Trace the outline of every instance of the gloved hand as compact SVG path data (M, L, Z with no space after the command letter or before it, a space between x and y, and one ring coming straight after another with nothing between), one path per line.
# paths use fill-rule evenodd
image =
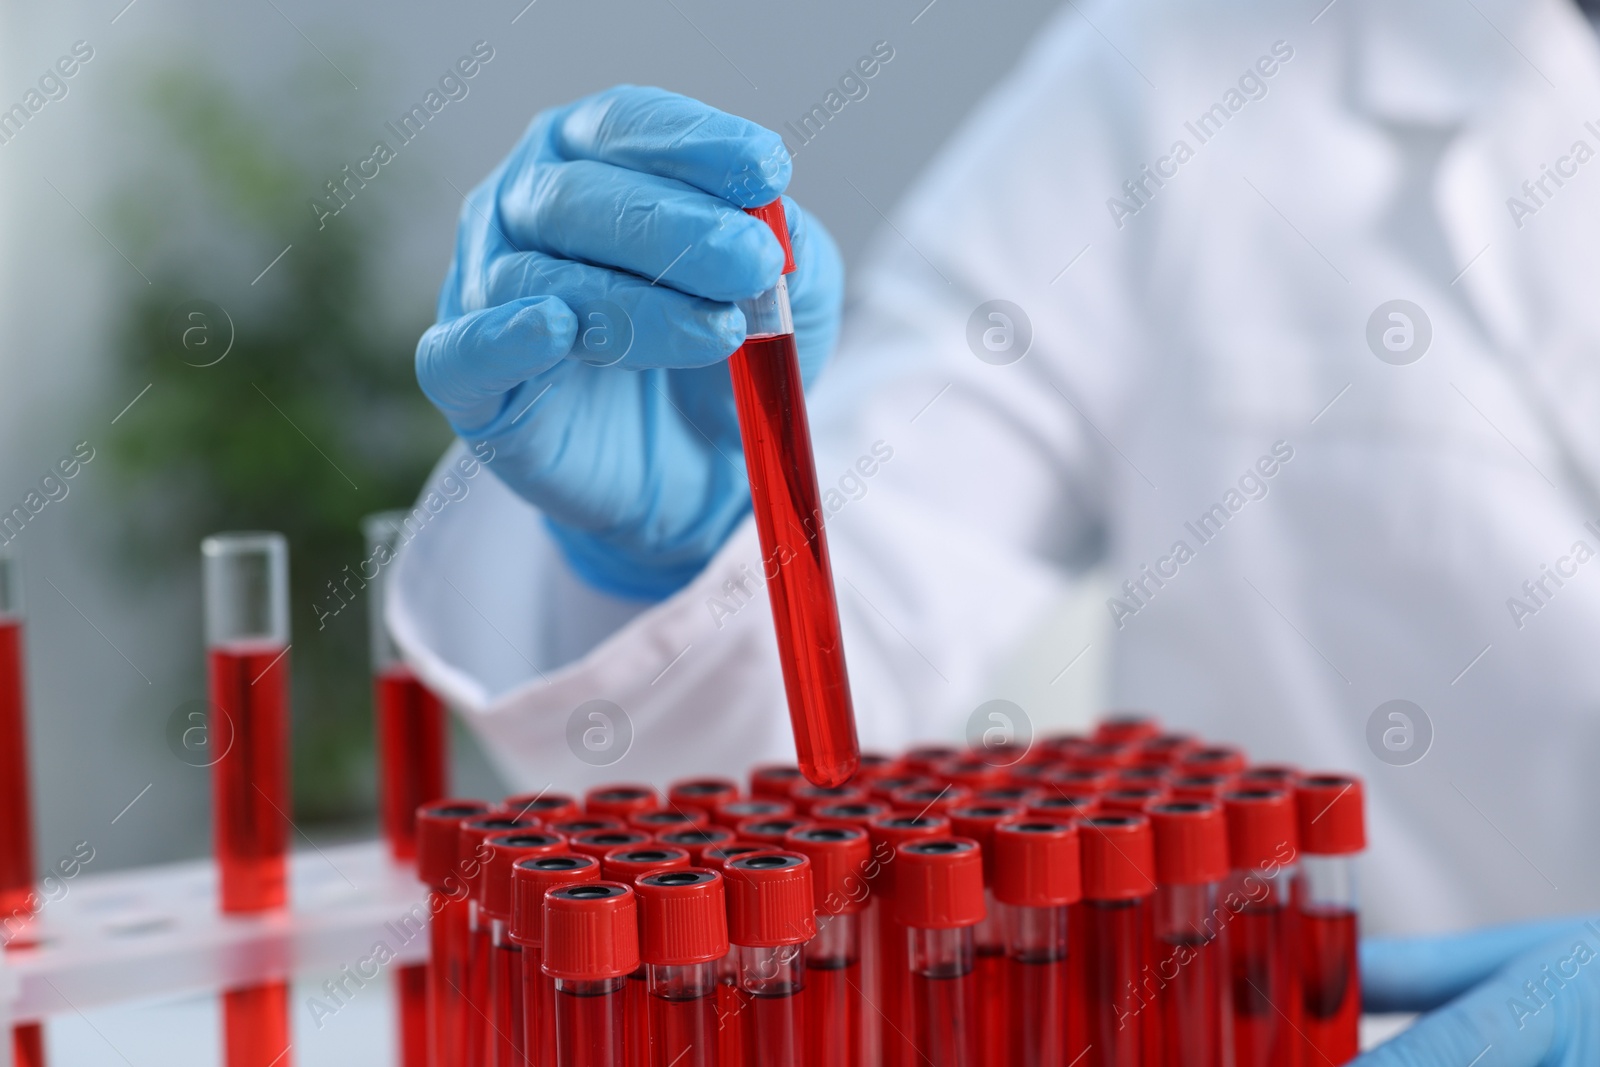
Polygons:
M1586 1067L1600 1064L1600 920L1571 919L1496 928L1460 936L1410 939L1370 939L1362 945L1363 1008L1372 1012L1431 1011L1406 1032L1353 1062L1352 1067Z
M787 186L792 166L778 134L687 98L658 89L622 86L538 115L512 154L471 193L460 216L455 255L439 299L438 321L420 340L415 361L420 386L462 439L494 448L490 470L542 512L570 564L589 584L613 594L650 599L668 596L698 573L745 515L749 497L726 359L743 342L745 321L733 301L755 296L777 283L784 259L772 231L739 209L769 203ZM844 270L828 232L786 198L785 205L797 269L788 279L802 370L809 382L834 347L840 314Z

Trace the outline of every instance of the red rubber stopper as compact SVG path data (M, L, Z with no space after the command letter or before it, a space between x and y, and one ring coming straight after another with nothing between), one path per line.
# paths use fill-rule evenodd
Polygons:
M657 834L656 840L662 844L684 849L690 854L691 866L704 866L703 860L704 854L708 849L732 845L738 840L735 832L723 827L708 826L678 830Z
M701 865L714 870L725 871L726 864L737 857L775 850L763 846L741 843L731 845L707 849L703 855Z
M939 785L918 785L897 789L889 797L889 804L898 811L915 815L928 814L944 814L969 802L971 791L965 787L954 784Z
M866 831L858 827L810 825L789 832L784 842L784 849L805 855L811 862L815 910L821 914L853 914L865 909L869 894L866 878L871 859L871 843Z
M997 900L1007 904L1026 907L1057 907L1075 903L1082 898L1082 882L1079 827L1075 822L1042 818L1024 818L1003 824L995 829L993 847L995 871L993 889Z
M709 815L700 809L684 809L664 808L651 811L636 812L629 816L628 822L631 827L653 834L658 834L682 829L707 826L710 822Z
M582 808L578 800L572 795L542 791L538 793L516 794L504 798L495 808L495 813L507 815L514 818L534 818L544 824L580 817Z
M864 786L856 785L833 787L818 786L807 782L794 788L791 798L798 813L810 817L817 807L832 804L855 803L867 803L870 799L870 793Z
M633 783L622 783L595 787L585 794L584 804L586 814L593 816L609 816L623 821L636 812L655 810L661 806L660 799L654 788L648 785Z
M1137 749L1130 745L1091 742L1080 747L1074 752L1066 757L1069 766L1082 769L1114 772L1133 763Z
M884 803L890 803L893 794L903 789L918 787L937 789L944 783L935 778L905 769L902 773L879 778L870 784L869 791L873 800Z
M1028 814L1054 819L1082 819L1098 814L1100 807L1100 798L1097 794L1045 791L1028 804Z
M1135 760L1138 765L1171 767L1186 754L1199 746L1199 742L1193 736L1186 734L1162 734L1146 740L1138 745Z
M1141 765L1135 764L1116 771L1110 788L1164 786L1168 784L1172 776L1169 768L1162 766Z
M1115 770L1098 769L1068 765L1058 765L1049 769L1042 777L1041 787L1058 787L1062 792L1081 794L1098 794L1111 786Z
M744 212L767 224L777 239L784 253L784 266L782 274L792 273L796 268L781 196L770 204L759 208L745 208Z
M1249 766L1237 776L1241 787L1267 786L1275 788L1292 789L1301 775L1297 767L1285 764L1262 764Z
M970 755L966 755L940 764L934 769L934 775L970 791L999 785L1006 781L1008 774L1008 765Z
M895 907L898 920L907 927L925 929L948 929L969 926L982 922L986 914L981 850L977 842L968 838L940 836L936 838L908 842L897 847L894 863L901 868L896 878Z
M1264 788L1236 788L1223 796L1227 824L1230 864L1233 869L1257 871L1291 865L1295 862L1298 846L1294 795L1285 790Z
M735 944L758 947L774 947L803 943L815 935L814 889L810 861L800 853L762 850L728 860L723 870L728 901L730 941Z
M739 824L750 819L767 818L782 818L792 816L794 812L793 804L787 799L760 798L725 802L717 806L713 816L713 822L736 831Z
M719 803L740 799L740 789L737 783L730 779L718 778L698 778L679 781L671 784L668 791L669 806L682 811L699 810L705 812L709 817Z
M936 766L949 760L961 757L964 754L962 750L951 746L934 744L914 747L906 751L902 760L905 765L907 773L911 775L930 775Z
M749 819L738 825L737 832L739 838L749 843L781 848L788 833L795 829L813 825L812 820L793 817L773 819Z
M765 764L753 768L750 773L750 790L752 798L760 798L782 800L789 800L794 789L805 780L797 766L790 764Z
M592 857L568 853L518 861L512 868L513 910L509 930L511 941L524 946L537 947L543 945L544 927L543 922L544 900L547 891L560 886L601 880L600 862Z
M1090 739L1095 743L1117 745L1139 745L1160 735L1162 727L1153 716L1137 712L1113 713L1098 723Z
M1172 800L1206 800L1220 802L1223 795L1235 786L1236 778L1231 775L1192 774L1175 777L1171 781Z
M1199 885L1218 882L1227 875L1229 868L1227 825L1221 806L1213 802L1177 801L1157 805L1149 812L1155 844L1156 878L1159 885Z
M861 755L858 773L853 782L866 785L880 778L898 775L904 769L904 762L899 758L873 752L866 752Z
M730 949L723 875L713 870L690 867L650 873L637 878L633 885L638 899L640 936L640 957L643 963L661 966L686 966L722 959Z
M519 860L568 852L567 841L559 835L544 831L515 831L507 834L501 834L488 838L489 856L484 866L480 908L491 918L510 920L513 912L513 867Z
M973 804L986 805L1019 806L1026 809L1029 804L1045 794L1037 785L1007 784L974 791Z
M1153 786L1117 786L1100 795L1099 800L1100 811L1108 814L1127 813L1148 814L1151 809L1169 799L1170 795L1169 791L1163 784Z
M457 868L459 853L458 839L461 823L468 819L483 816L490 811L489 805L479 800L445 799L422 805L417 809L418 878L434 890L443 893L455 889L449 883L453 877L465 882Z
M558 887L546 893L544 915L543 969L551 978L573 980L597 980L628 976L640 965L636 898L631 888L616 882L598 881Z
M637 847L649 844L652 840L651 835L636 830L624 829L613 829L584 832L569 838L570 850L602 860L613 849L625 847Z
M1155 862L1153 838L1148 818L1142 814L1095 816L1080 823L1083 890L1084 899L1094 901L1116 901L1143 898L1155 891Z
M1208 746L1191 750L1182 757L1176 767L1178 774L1235 775L1243 771L1247 764L1247 758L1241 750L1228 746Z
M892 809L886 804L871 800L863 802L818 805L811 813L812 819L819 824L853 826L865 829L868 823L874 818L892 813Z
M1359 778L1340 774L1318 773L1300 778L1295 789L1300 847L1305 853L1315 855L1347 855L1362 852L1366 847L1363 785Z
M516 831L533 831L541 828L537 819L518 819L492 813L488 815L462 820L457 835L457 868L469 887L472 898L482 903L484 872L490 853L488 839L495 836Z
M664 870L682 869L691 866L691 857L687 850L654 843L638 846L627 846L610 850L602 858L602 872L605 879L631 885L640 876Z
M1026 816L1026 809L1019 805L968 803L949 812L953 836L974 840L979 844L982 858L985 886L995 885L995 876L993 840L996 829L1001 823Z
M874 893L884 894L886 898L892 896L893 881L898 864L892 860L899 845L910 841L947 836L952 832L948 817L932 814L919 816L896 813L872 819L867 826L876 864L869 872L869 880Z

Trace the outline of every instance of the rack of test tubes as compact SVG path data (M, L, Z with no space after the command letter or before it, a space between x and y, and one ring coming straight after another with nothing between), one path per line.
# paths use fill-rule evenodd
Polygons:
M446 799L419 809L419 861L432 915L427 1001L431 1063L441 1067L797 1067L803 1063L897 1067L1321 1067L1356 1057L1360 1002L1353 861L1364 848L1362 785L1356 777L1250 764L1242 751L1164 732L1147 716L1107 718L1090 737L1057 737L1018 753L923 747L894 758L867 756L853 781L830 789L809 784L794 766L758 766L746 785L720 778L600 787L579 798L548 791L493 803Z

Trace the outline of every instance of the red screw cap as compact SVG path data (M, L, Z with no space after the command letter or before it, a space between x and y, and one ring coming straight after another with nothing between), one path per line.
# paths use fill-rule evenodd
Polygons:
M1185 754L1201 746L1197 739L1187 734L1175 733L1161 735L1146 740L1138 745L1135 760L1138 765L1170 767L1179 761Z
M1258 871L1291 865L1295 862L1298 845L1294 796L1287 791L1263 788L1233 790L1223 796L1227 824L1230 864L1233 869Z
M728 860L723 870L728 901L730 941L734 944L759 947L775 947L806 942L815 935L814 891L810 860L798 853L775 851L759 851Z
M881 777L870 784L869 789L872 800L889 804L894 793L903 789L918 787L937 789L944 784L938 779L906 769L903 773Z
M813 825L794 829L785 838L784 849L806 855L812 866L814 905L818 913L830 915L856 913L866 908L869 893L866 878L871 859L871 843L866 831L860 827Z
M652 840L651 836L640 831L624 829L590 831L569 838L570 850L602 860L613 849L625 847L637 847L649 844Z
M1319 773L1301 778L1296 787L1296 801L1300 845L1304 852L1315 855L1347 855L1362 852L1366 847L1363 786L1360 779L1348 775Z
M703 857L708 849L732 845L738 840L734 831L721 827L696 827L657 834L656 840L665 845L684 849L690 854L691 866L704 866Z
M688 828L708 826L710 822L708 814L699 809L691 809L679 810L670 808L634 813L629 818L629 825L642 831L655 834Z
M762 852L775 851L771 847L740 843L731 845L711 848L704 852L701 865L713 870L724 871L727 863L738 857Z
M717 807L713 816L714 823L736 830L741 823L750 819L791 817L794 813L793 803L786 799L780 800L767 798L723 802Z
M873 848L873 855L877 863L869 873L869 879L874 893L881 893L891 900L893 883L898 863L893 860L898 846L909 841L948 836L951 831L950 822L946 816L930 814L921 816L900 814L893 814L872 819L867 827Z
M961 757L964 753L955 747L944 745L925 745L911 748L904 754L903 761L909 774L918 775L931 775L938 765L948 760Z
M1133 765L1116 771L1111 788L1164 786L1169 783L1171 776L1169 769L1165 766Z
M1160 735L1161 729L1159 722L1151 715L1138 712L1121 712L1110 715L1096 726L1091 739L1094 743L1117 745L1139 745Z
M894 863L901 868L896 878L895 901L898 920L907 927L927 929L946 929L974 925L985 919L985 905L981 851L976 841L958 837L939 837L908 842L897 847Z
M461 823L468 819L483 816L491 810L486 803L476 800L445 799L422 805L417 809L418 845L418 877L432 889L441 892L453 892L448 883L452 876L466 884L457 867L459 853L458 839Z
M1051 819L1078 819L1091 817L1100 811L1100 798L1097 794L1044 792L1029 803L1027 808L1029 815L1036 815Z
M1148 818L1143 815L1098 815L1082 822L1080 832L1084 900L1113 901L1136 899L1150 895L1155 890L1155 863L1153 839Z
M1057 907L1075 903L1082 898L1082 887L1079 828L1076 822L1041 818L1024 818L1002 824L995 829L993 843L995 873L993 885L996 898L1003 903L1026 907Z
M610 850L602 858L602 872L605 879L630 884L643 875L665 870L682 869L690 866L690 855L686 850L657 844L648 844L641 846L627 846Z
M897 810L912 814L944 814L957 807L967 803L971 795L970 790L960 785L914 786L898 789L891 794L888 802Z
M544 973L556 979L595 980L627 976L639 966L639 951L636 897L630 887L614 882L600 881L557 887L545 895L543 962Z
M831 787L818 786L808 782L795 787L790 797L798 813L810 817L818 806L846 803L864 803L870 801L870 794L865 787L858 785Z
M898 775L905 765L900 759L879 753L868 752L861 755L858 773L853 783L867 784L879 778Z
M1149 812L1155 841L1156 879L1160 885L1199 885L1217 882L1225 877L1229 869L1226 820L1220 805L1211 802L1179 801L1157 805Z
M1027 810L1019 805L979 804L970 803L949 812L953 836L974 840L979 844L982 858L985 886L993 886L995 877L993 841L996 829L1001 823L1023 817Z
M512 868L513 912L509 929L511 941L526 947L538 947L543 944L544 928L543 921L544 899L547 891L560 886L600 880L601 868L599 861L591 857L568 853L520 860Z
M533 818L544 824L578 817L582 813L578 799L570 795L542 791L538 793L516 794L504 798L496 807L496 814L503 814L515 818Z
M822 804L813 809L811 816L817 824L852 826L863 828L874 818L892 813L892 809L887 805L876 801L867 801L841 804Z
M1176 801L1191 800L1220 802L1223 795L1235 785L1236 779L1233 775L1191 774L1173 778L1171 782L1172 799Z
M578 818L547 823L546 828L570 839L584 833L603 830L622 830L626 828L620 820L610 817L584 816Z
M489 917L509 921L513 912L513 867L519 860L568 852L566 840L559 835L544 831L515 831L487 838L489 856L484 865L480 906Z
M585 810L587 814L613 817L624 821L635 812L654 810L661 806L659 796L649 784L624 783L600 786L589 790L585 795Z
M491 814L464 820L459 826L457 840L457 858L458 870L469 886L472 898L482 903L484 871L489 855L487 840L491 837L516 831L533 831L539 828L538 820L520 819Z
M1236 775L1245 769L1247 762L1245 754L1239 749L1227 746L1209 746L1192 750L1184 755L1177 765L1177 774Z
M1241 787L1265 786L1273 788L1292 789L1300 774L1298 768L1285 764L1262 764L1249 766L1238 775L1238 780Z
M767 798L781 800L789 800L794 789L805 780L798 767L790 764L767 764L754 767L750 774L750 791L753 798Z
M1067 793L1086 794L1097 794L1110 787L1114 774L1114 770L1098 769L1068 765L1051 767L1042 777L1041 786L1047 788L1055 787Z
M813 824L810 820L791 817L774 819L752 819L742 822L738 827L737 832L740 839L753 844L764 844L773 847L781 847L784 840L790 831Z
M989 761L969 754L938 764L933 774L970 791L1000 785L1008 779L1009 765Z
M1091 742L1081 746L1065 758L1070 766L1083 769L1113 772L1133 763L1136 751L1132 745Z
M1153 807L1169 799L1169 790L1163 785L1128 787L1121 786L1108 790L1099 797L1100 810L1106 814L1125 813L1148 814Z
M722 959L729 949L724 880L718 871L693 867L649 873L637 878L633 886L638 899L640 931L640 956L643 963L661 966L685 966Z
M738 784L730 779L718 778L702 778L678 781L669 786L668 795L669 807L680 810L698 810L706 812L709 816L719 803L740 799L740 790Z
M777 239L784 253L784 263L783 274L791 273L796 269L781 196L770 204L759 208L744 208L745 213L767 224Z

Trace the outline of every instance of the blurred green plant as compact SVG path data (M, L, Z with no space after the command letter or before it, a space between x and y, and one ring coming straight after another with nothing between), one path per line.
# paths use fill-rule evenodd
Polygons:
M216 76L184 66L157 75L138 103L140 115L156 116L150 136L162 138L152 174L124 183L116 205L117 231L150 283L127 287L114 336L128 395L150 388L117 423L110 453L118 467L127 564L153 583L188 578L198 572L198 543L207 533L231 529L282 530L291 545L294 706L294 796L298 821L344 821L372 811L372 734L364 603L319 624L310 605L328 598L328 584L364 557L358 521L372 511L408 505L450 433L417 390L411 356L430 309L385 295L394 276L384 231L385 191L379 188L320 229L308 203L367 138L345 118L328 115L328 102L348 99L348 88L299 71L280 91L247 100Z

